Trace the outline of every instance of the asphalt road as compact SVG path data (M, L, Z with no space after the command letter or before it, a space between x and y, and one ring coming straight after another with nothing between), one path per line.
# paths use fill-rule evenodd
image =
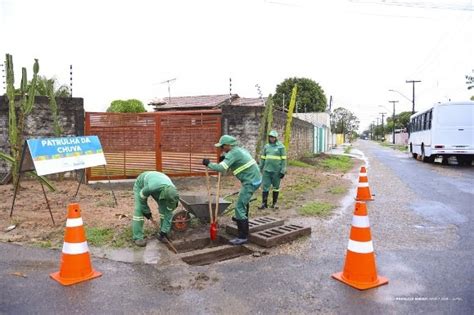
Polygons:
M132 264L94 258L94 268L104 273L101 278L70 287L62 287L48 277L50 273L58 270L60 252L0 243L0 314L131 313L192 314L312 314L317 313L360 314L396 313L472 314L474 309L473 235L471 227L473 221L474 187L474 167L443 166L438 164L425 164L410 158L407 154L392 150L367 141L360 141L355 147L365 153L369 171L369 182L376 199L369 204L369 213L376 254L378 273L391 279L389 284L372 290L358 291L333 280L329 275L342 269L354 203L349 200L331 219L319 219L307 220L314 226L311 238L294 244L278 254L259 257L247 257L203 267L195 267L182 264L170 265ZM358 171L354 171L349 177L356 179ZM14 271L22 273L26 278L14 275Z

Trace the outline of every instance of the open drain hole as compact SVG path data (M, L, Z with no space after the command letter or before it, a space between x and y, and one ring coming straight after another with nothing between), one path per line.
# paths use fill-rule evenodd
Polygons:
M234 246L230 245L228 246L216 247L211 251L188 256L182 258L183 261L190 265L204 266L222 261L233 259L241 256L248 255L252 254L254 252L243 246Z
M228 245L228 240L221 236L220 236L214 241L210 240L209 236L205 237L178 241L172 242L178 253L184 253L192 251L199 250L206 248L210 248L224 245Z
M228 240L223 237L219 236L217 240L211 241L208 237L192 239L193 240L184 240L179 242L175 242L174 245L182 259L186 264L193 265L202 266L236 258L239 257L252 254L253 251L243 246L233 246L228 244Z

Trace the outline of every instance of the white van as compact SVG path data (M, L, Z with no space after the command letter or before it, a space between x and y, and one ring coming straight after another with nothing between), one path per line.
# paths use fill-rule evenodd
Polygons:
M455 156L459 164L471 165L474 158L474 101L467 101L465 102L456 102L440 103L425 111L415 114L410 117L409 131L410 133L408 143L412 154L414 158L420 157L425 162L433 162L435 159L447 163L448 157Z

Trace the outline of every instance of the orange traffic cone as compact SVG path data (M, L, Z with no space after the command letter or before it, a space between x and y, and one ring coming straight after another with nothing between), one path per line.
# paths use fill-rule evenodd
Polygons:
M100 276L103 274L92 269L88 245L86 239L83 223L80 213L79 204L75 203L68 205L68 213L60 267L60 271L50 274L50 276L61 284L67 286L95 278Z
M388 279L377 275L374 252L371 236L366 204L365 202L356 202L355 208L347 251L344 268L342 272L333 274L332 277L348 285L360 290L364 290L383 285L388 283Z
M359 177L359 181L357 191L357 195L355 199L355 200L360 201L373 201L374 199L371 194L368 182L367 173L366 169L363 165L360 170Z

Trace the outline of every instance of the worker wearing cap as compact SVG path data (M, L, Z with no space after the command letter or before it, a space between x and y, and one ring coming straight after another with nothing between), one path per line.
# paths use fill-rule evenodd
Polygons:
M268 197L271 186L273 188L272 195L273 199L271 208L278 208L277 204L280 188L280 183L286 172L286 151L284 145L278 141L278 134L274 129L268 133L268 139L269 143L264 147L259 166L263 175L262 192L262 204L258 209L264 209L268 207Z
M171 228L172 213L177 207L179 198L178 191L168 176L160 172L154 171L146 171L138 176L133 187L135 203L135 208L132 220L133 239L136 245L142 247L146 245L143 232L144 218L148 219L155 223L152 217L152 214L147 202L148 197L152 197L157 202L160 215L160 231L158 237L159 241L165 241Z
M224 173L230 169L241 183L241 187L235 209L235 217L231 218L237 223L238 231L238 237L230 241L232 245L240 245L246 243L248 239L249 227L248 219L249 211L249 203L253 194L259 187L262 180L260 172L257 164L248 151L238 146L237 141L234 137L227 135L223 135L215 146L221 148L225 154L220 163L210 163L209 159L203 159L203 164L212 170Z

